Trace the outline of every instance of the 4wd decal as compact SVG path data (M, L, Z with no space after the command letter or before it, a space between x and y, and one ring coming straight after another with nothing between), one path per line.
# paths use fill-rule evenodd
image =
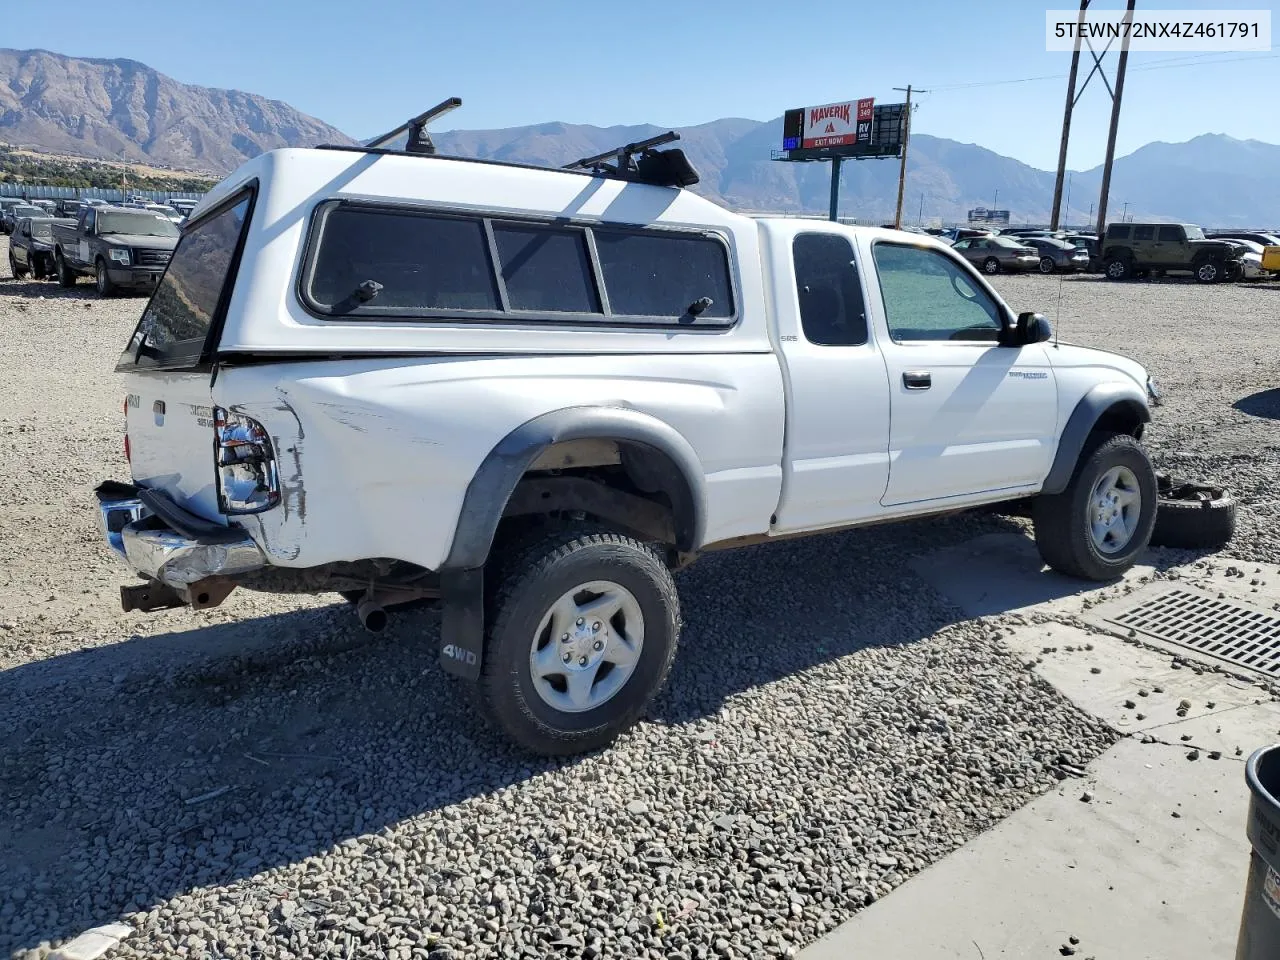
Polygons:
M1008 373L1009 378L1014 378L1028 380L1040 380L1048 378L1047 372L1039 371L1025 371L1013 370Z

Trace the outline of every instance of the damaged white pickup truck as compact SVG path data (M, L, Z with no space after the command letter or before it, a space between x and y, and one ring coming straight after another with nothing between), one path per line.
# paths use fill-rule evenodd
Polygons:
M218 605L235 587L280 592L342 592L374 630L397 604L432 599L442 604L441 666L476 682L489 717L523 747L553 755L597 748L633 723L665 680L682 621L672 572L708 550L1029 498L1041 556L1058 571L1097 580L1119 576L1147 544L1156 514L1157 482L1140 442L1153 389L1139 364L1108 353L1055 343L1043 316L1013 313L964 259L925 237L812 220L745 218L682 188L696 179L680 151L646 148L572 171L358 148L272 151L245 164L199 204L121 360L132 482L106 482L97 491L107 540L144 579L121 589L125 609Z

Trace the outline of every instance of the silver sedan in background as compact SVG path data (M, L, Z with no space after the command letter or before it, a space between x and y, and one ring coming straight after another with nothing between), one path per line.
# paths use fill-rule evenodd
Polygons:
M952 248L979 267L985 274L996 274L1005 271L1016 272L1039 269L1040 254L1033 248L1006 236L986 236L956 241Z
M1020 242L1035 249L1039 257L1038 268L1041 273L1049 274L1058 271L1076 271L1088 269L1089 255L1087 250L1079 248L1069 241L1052 237L1023 237Z

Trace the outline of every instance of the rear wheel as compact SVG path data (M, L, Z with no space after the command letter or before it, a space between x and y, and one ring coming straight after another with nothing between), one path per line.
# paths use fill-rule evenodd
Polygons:
M1001 267L999 260L994 257L987 257L982 264L983 272L989 275L999 274Z
M655 549L632 538L595 526L577 525L558 530L512 550L495 564L483 669L478 690L484 714L522 747L542 755L567 755L603 747L636 722L665 679L676 650L680 621L678 594L668 568Z
M1145 452L1131 435L1098 432L1092 435L1064 492L1035 498L1032 509L1036 543L1043 560L1052 568L1068 575L1096 581L1115 580L1133 565L1139 553L1148 545L1156 518L1157 478Z
M69 288L75 285L77 278L75 273L70 268L59 250L55 255L55 268L59 285L65 288Z
M115 285L110 279L105 262L101 258L96 262L95 271L95 283L97 292L100 297L107 297L112 295L115 291Z
M1039 265L1039 271L1043 274L1050 274L1054 272L1055 268L1054 260L1048 256L1044 256L1040 258Z
M1130 263L1127 259L1119 257L1109 257L1104 264L1104 272L1108 279L1118 281L1128 279L1131 273L1131 267Z

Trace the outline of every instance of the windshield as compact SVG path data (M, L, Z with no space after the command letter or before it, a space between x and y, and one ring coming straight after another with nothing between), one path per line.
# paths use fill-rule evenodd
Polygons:
M30 233L33 238L40 239L50 239L52 236L52 223L48 221L35 221L33 220L30 227Z
M1206 238L1201 227L1190 225L1184 225L1184 229L1188 240L1202 240Z
M12 214L15 219L26 217L41 217L45 216L45 211L38 207L29 205L17 205L12 209Z
M100 235L115 234L176 238L180 235L177 227L164 215L147 211L130 212L120 211L103 211L97 215L97 230Z

